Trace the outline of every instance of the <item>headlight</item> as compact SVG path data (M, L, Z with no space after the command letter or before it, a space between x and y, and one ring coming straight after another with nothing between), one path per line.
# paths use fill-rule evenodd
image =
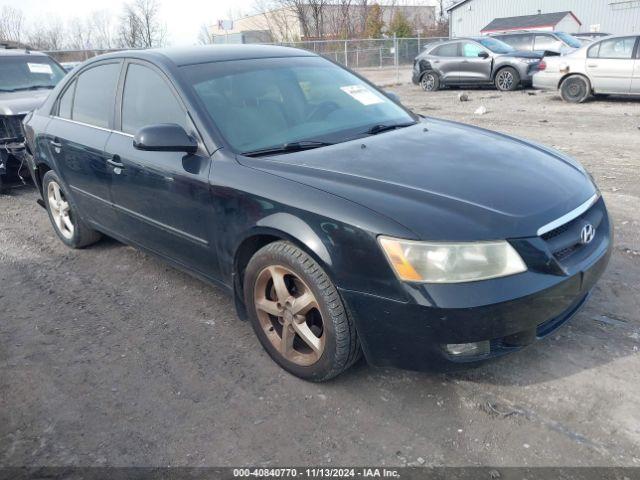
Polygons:
M437 283L454 283L476 281L512 275L526 271L527 268L522 259L512 246L507 241L495 241L464 243L439 243L404 240L387 237L379 237L380 244L397 276L402 280L412 282Z

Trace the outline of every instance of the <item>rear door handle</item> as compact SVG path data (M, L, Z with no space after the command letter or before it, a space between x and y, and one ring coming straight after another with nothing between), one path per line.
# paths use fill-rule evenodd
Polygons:
M112 157L107 159L106 163L115 168L123 169L124 168L124 164L120 162L120 158L117 154Z
M58 149L62 148L62 144L60 143L56 140L51 140L50 142L51 146L52 146Z

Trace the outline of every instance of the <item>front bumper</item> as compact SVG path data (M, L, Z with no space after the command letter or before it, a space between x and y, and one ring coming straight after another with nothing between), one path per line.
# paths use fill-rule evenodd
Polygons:
M586 302L593 287L608 265L612 247L612 234L607 217L601 225L602 235L589 251L575 254L572 262L567 262L563 272L543 273L530 265L529 272L500 279L462 284L409 286L411 300L402 302L346 290L340 292L354 319L365 356L370 364L378 366L391 366L413 370L449 370L519 350L533 341L546 337L568 321ZM448 344L461 344L490 341L490 351L476 356L453 357L443 347Z
M0 141L0 175L7 175L12 176L18 173L18 170L24 159L25 147L23 142L15 141L10 141L6 142Z

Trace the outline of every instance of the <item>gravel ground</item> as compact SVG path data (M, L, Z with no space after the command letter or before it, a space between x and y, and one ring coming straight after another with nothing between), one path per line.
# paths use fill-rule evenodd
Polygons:
M563 104L554 94L500 93L490 90L471 90L469 102L458 102L458 90L428 94L409 84L394 88L408 106L423 114L462 121L529 138L558 147L582 161L600 184L616 225L616 245L612 261L586 309L556 335L517 354L466 373L447 375L372 368L362 363L334 381L320 385L306 383L284 373L263 353L248 324L236 320L231 301L222 291L202 283L134 249L107 239L87 250L71 251L55 238L44 211L35 204L35 190L18 187L0 201L0 465L108 465L113 466L222 465L439 465L550 466L611 465L640 466L640 270L639 207L640 185L640 102L612 99L577 105ZM481 117L472 113L483 104L489 112Z

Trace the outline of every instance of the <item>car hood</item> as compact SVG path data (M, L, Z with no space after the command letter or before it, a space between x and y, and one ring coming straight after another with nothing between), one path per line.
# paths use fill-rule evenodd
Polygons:
M538 228L560 217L588 200L596 190L588 175L578 163L550 149L519 139L470 126L441 120L426 119L414 126L327 147L266 158L238 158L242 164L263 170L328 192L365 206L400 223L421 239L459 241L511 238L535 236Z
M40 90L35 90L11 92L0 92L0 115L18 115L25 114L39 107L44 102L51 90L47 89L42 89Z

